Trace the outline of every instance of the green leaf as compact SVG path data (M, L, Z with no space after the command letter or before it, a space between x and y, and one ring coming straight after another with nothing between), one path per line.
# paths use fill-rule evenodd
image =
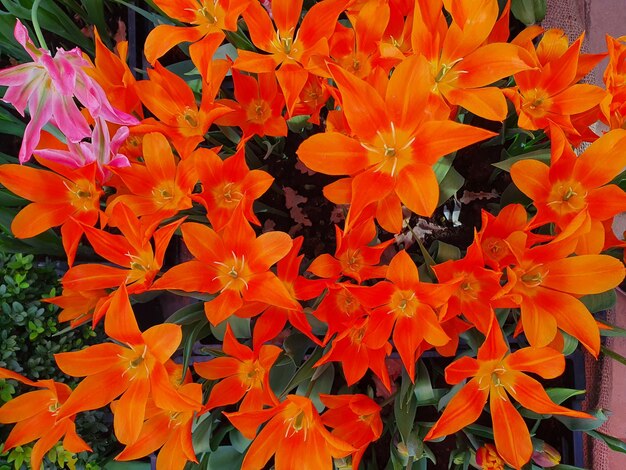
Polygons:
M511 5L511 11L515 17L527 26L539 23L545 18L546 12L546 0L512 0Z
M465 182L465 178L454 168L450 168L444 178L439 185L439 198L438 207L444 203L458 191L462 187Z
M609 323L605 321L602 321L603 324L606 325L611 328L610 330L604 329L600 329L600 333L602 336L613 337L626 337L626 329L621 328L615 325Z
M414 395L412 394L409 395L408 404L399 392L394 402L394 411L395 423L404 443L408 442L411 433L413 429L418 405Z
M438 263L442 263L449 260L459 260L461 257L461 250L457 247L453 245L442 242L439 240L435 240L431 245L429 251L433 256L434 260Z
M194 424L192 435L193 446L197 454L207 453L206 452L211 452L210 443L214 420L213 414L207 413L198 418Z
M604 346L601 346L600 351L610 358L615 360L623 365L626 365L626 358L618 353Z
M509 172L513 164L519 161L530 159L537 160L544 163L549 164L550 162L550 149L542 149L510 157L502 161L491 164L495 167L505 171Z
M595 410L586 412L594 417L594 419L580 418L575 418L558 415L553 416L562 423L569 429L573 431L590 431L598 428L607 421L608 418L602 410Z
M221 446L214 452L210 454L208 464L208 470L239 470L243 461L243 454L239 453L233 446Z
M335 373L335 366L331 363L327 363L316 369L311 381L313 385L304 381L298 386L296 394L303 395L308 394L317 411L321 413L324 410L325 406L321 401L319 397L320 394L326 394L330 393L334 381Z
M562 350L563 355L568 356L574 353L578 347L579 341L574 337L565 332L561 332L564 340L563 351Z
M416 372L415 386L413 391L416 399L419 406L428 405L434 405L437 401L432 386L430 376L428 370L423 361L420 360L417 365Z
M587 434L597 439L605 442L610 449L617 452L626 453L626 443L622 440L599 431L592 430L590 431L586 431Z
M282 397L286 396L289 392L298 386L302 382L310 380L315 372L314 364L322 357L324 350L321 348L317 347L306 361L296 372L289 381L280 395Z
M234 336L239 339L244 338L250 338L251 334L250 319L232 316L216 326L211 325L211 332L219 341L223 341L226 330L226 325L229 324Z
M596 294L592 294L581 297L580 299L587 308L591 313L595 313L609 309L615 306L617 299L615 288L610 290L602 293Z
M552 401L559 405L566 401L566 400L575 396L581 395L587 392L584 390L580 390L564 388L547 388L546 392Z
M205 318L204 307L203 302L195 302L180 309L175 312L169 317L164 321L167 323L172 323L182 325L186 325L195 323Z
M182 330L183 338L182 342L183 348L183 375L186 374L195 342L208 336L211 331L209 321L205 319L193 324L183 326Z

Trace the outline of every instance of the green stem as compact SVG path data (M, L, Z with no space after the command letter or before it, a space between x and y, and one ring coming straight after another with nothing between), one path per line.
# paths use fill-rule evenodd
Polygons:
M405 468L407 469L405 470L411 470L413 465L414 459L413 455L412 457L411 455L408 460L407 464Z
M44 49L49 50L43 35L38 19L38 11L40 4L41 0L35 0L32 7L31 16L32 21L34 30L38 40L40 47Z

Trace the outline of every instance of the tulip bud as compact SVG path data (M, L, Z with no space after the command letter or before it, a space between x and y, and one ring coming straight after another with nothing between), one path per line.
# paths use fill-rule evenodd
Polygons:
M561 455L556 449L549 445L543 442L536 446L532 455L532 459L536 464L541 466L547 468L553 467L559 464L561 460Z

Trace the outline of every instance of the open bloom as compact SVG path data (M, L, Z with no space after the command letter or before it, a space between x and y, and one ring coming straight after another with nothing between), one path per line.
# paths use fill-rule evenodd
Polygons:
M359 394L351 395L332 395L320 394L320 399L328 409L322 416L322 421L326 426L333 428L332 435L352 444L357 450L352 453L352 469L358 469L360 461L369 444L381 436L383 429L383 425L380 415L381 407L368 396Z
M501 457L511 466L518 469L530 460L533 450L530 435L523 419L511 402L509 396L515 398L523 407L541 414L556 414L579 418L592 418L588 414L568 409L552 402L540 383L523 372L535 373L546 379L557 377L563 373L565 363L563 355L555 350L547 347L541 348L529 347L510 353L494 315L485 341L479 349L477 358L463 357L449 365L445 371L446 382L456 384L467 378L472 377L449 402L440 418L426 435L424 440L432 440L455 432L477 420L489 398L496 447Z
M14 372L0 368L0 379L11 379L39 389L16 397L0 407L0 424L16 423L4 443L3 451L7 452L14 448L38 440L33 446L30 461L31 469L39 469L45 455L63 437L63 447L68 451L74 453L92 450L77 434L73 415L59 419L58 412L71 393L71 389L65 384L49 380L32 381Z
M328 132L314 135L302 143L297 153L304 164L312 170L331 175L350 175L351 179L338 180L351 186L351 205L345 229L350 230L368 206L375 205L377 221L387 230L396 233L400 231L402 222L401 203L417 214L428 216L436 209L439 198L439 186L432 166L444 155L495 135L488 131L447 120L447 116L428 106L430 91L427 84L428 65L423 57L412 56L398 65L388 82L384 96L370 84L332 64L329 68L341 94L343 111L351 131L350 136L337 132ZM338 189L336 182L330 186ZM416 113L415 109L426 110Z
M626 155L622 150L626 142L626 129L616 129L607 133L594 142L581 154L577 157L560 129L553 125L551 135L553 139L550 166L536 160L529 159L516 162L511 169L511 177L518 188L532 199L537 211L537 216L533 222L534 227L553 222L564 235L570 232L578 236L577 254L594 254L602 251L605 241L605 231L603 222L626 210L626 194L619 186L609 183L626 167Z
M227 326L223 346L223 352L228 356L218 357L207 362L196 363L194 367L197 373L202 377L212 380L222 379L212 389L204 410L210 410L217 407L235 403L244 398L239 408L240 411L253 411L263 409L264 405L273 406L278 405L278 401L269 384L269 372L282 350L276 346L270 345L263 345L252 350L248 347L239 343L234 336L229 324Z
M157 470L182 470L188 461L197 462L192 442L192 425L195 414L194 410L170 405L158 408L153 402L149 402L146 408L146 419L137 440L133 443L126 446L122 452L116 456L114 460L123 461L137 460L155 451L160 448L157 458L156 465ZM199 407L202 400L202 385L195 383L187 383L177 388L180 394L193 402L197 402ZM114 412L117 412L117 402L113 402L112 407Z
M133 125L138 123L137 119L126 113L113 109L99 84L86 73L84 68L90 65L78 48L67 51L59 48L54 58L48 50L36 48L30 39L26 28L17 20L14 33L16 39L32 58L33 62L18 65L0 71L0 85L9 87L3 98L4 101L12 104L22 116L27 106L31 119L25 130L19 157L21 164L29 160L40 139L40 134L44 125L51 122L59 128L69 141L76 143L89 136L91 132L86 120L77 107L74 97L88 109L93 118L101 117L109 122L126 125Z
M189 398L179 394L171 383L165 364L178 347L182 339L181 326L169 323L154 326L142 333L139 329L131 307L126 289L123 285L113 296L109 313L105 318L105 332L117 342L94 345L80 351L56 354L55 359L60 369L70 376L85 377L59 409L58 420L83 411L97 409L107 405L121 395L116 407L114 429L117 439L124 444L130 444L136 441L140 435L145 416L148 399L152 398L157 406L167 409L196 410L200 405Z
M185 244L196 259L176 266L168 271L154 284L153 289L175 289L190 292L202 292L217 294L215 298L205 303L205 313L212 324L217 325L232 315L248 301L257 301L285 308L297 308L297 304L290 295L283 284L269 268L287 254L292 246L292 240L285 232L267 232L257 238L253 230L242 215L234 217L219 233L199 223L185 223L181 228Z
M332 434L325 428L319 415L309 398L290 394L279 406L264 410L247 412L225 413L228 419L247 439L254 439L243 460L242 470L261 470L274 454L276 470L292 470L296 468L304 470L331 470L333 466L332 458L343 457L355 450L352 446ZM269 423L256 435L258 426L269 419Z

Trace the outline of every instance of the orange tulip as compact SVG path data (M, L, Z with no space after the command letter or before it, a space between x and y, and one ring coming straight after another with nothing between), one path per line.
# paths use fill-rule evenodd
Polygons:
M126 61L128 50L128 41L121 41L116 44L116 55L112 52L104 45L96 28L94 28L94 35L96 52L94 68L86 68L85 72L96 80L102 87L107 97L110 101L114 108L121 110L127 113L133 113L142 118L143 118L143 109L136 90L136 80L129 67Z
M341 275L349 277L360 283L369 279L385 277L386 267L377 266L384 250L392 243L393 239L370 247L370 242L376 238L377 232L373 219L367 219L348 232L343 231L336 225L336 242L337 246L334 257L328 254L319 255L310 265L308 271L320 277L333 280L338 279Z
M466 255L463 259L454 261L450 260L432 267L440 283L453 283L457 285L457 290L452 295L447 305L447 309L442 319L444 321L461 314L481 332L486 333L491 322L492 309L488 307L493 305L492 300L496 294L501 291L500 280L503 273L484 268L483 254L480 245L475 241L468 249Z
M252 0L155 0L155 4L169 16L182 22L191 24L195 26L184 27L169 25L157 25L148 35L144 48L145 57L152 64L173 47L183 42L193 42L189 49L193 60L199 55L206 54L211 58L217 48L225 38L223 31L236 31L238 18Z
M116 456L114 460L123 461L137 460L160 449L156 462L156 470L182 470L188 461L197 462L192 442L192 427L194 415L194 411L188 408L181 408L170 406L163 408L157 407L154 403L149 401L146 407L145 420L138 437L134 443L127 445L121 453ZM198 409L202 400L202 385L194 383L187 383L178 388L179 393L190 401L198 403ZM116 405L120 402L113 402L112 407L116 414L118 409Z
M551 59L543 65L538 56L535 61L542 66L538 69L519 72L515 76L516 86L513 91L508 93L516 108L519 116L518 122L520 127L531 130L541 129L548 130L551 123L555 124L563 130L569 138L577 137L581 133L572 125L571 116L585 112L598 105L606 95L604 89L588 84L575 84L582 78L579 73L579 64L580 50L583 38L581 37L560 55L552 53L559 50L558 44L554 47L554 35L549 35L544 37L538 48L538 54L541 50L541 45L545 40L548 44L544 48L551 53L545 56L544 60Z
M262 305L263 311L256 320L254 327L253 344L255 349L265 342L269 341L277 337L284 328L287 321L316 344L321 344L318 338L313 334L311 326L307 320L302 306L298 301L296 309L287 309L272 305ZM304 239L300 236L294 239L292 248L286 256L277 263L276 269L278 278L283 284L294 300L310 300L320 296L326 285L325 281L310 280L300 275L300 268L304 255L298 255ZM237 315L241 315L241 311L237 311Z
M439 187L432 166L441 156L494 135L489 131L446 120L444 116L431 117L431 110L428 106L429 89L427 83L428 66L424 58L415 56L407 59L398 66L386 86L387 90L384 99L374 87L334 65L328 65L342 95L342 107L353 137L336 132L317 134L304 141L297 152L304 164L312 170L331 175L353 175L351 186L351 206L346 225L347 230L351 229L368 206L377 204L376 217L382 227L391 232L400 232L402 222L401 203L419 215L431 215L438 203ZM412 109L422 109L426 112L416 113Z
M16 447L24 445L35 440L30 458L31 469L39 469L46 454L63 437L63 446L68 452L77 453L91 450L88 444L77 435L74 421L75 415L69 415L63 418L58 417L59 409L70 396L71 390L68 385L50 380L40 380L35 382L7 369L0 368L0 379L12 379L40 390L29 392L14 398L0 407L0 424L16 423L3 444L3 452L7 452Z
M416 4L413 20L412 37L413 53L423 55L429 63L428 85L442 102L462 107L477 115L490 120L503 121L507 115L507 107L505 97L501 89L489 85L501 79L531 68L533 64L533 57L526 51L517 45L503 42L494 42L486 44L497 22L499 10L498 0L436 0ZM452 19L449 27L442 9L444 4Z
M157 62L154 69L148 69L149 80L138 81L136 85L138 93L143 103L156 117L158 121L153 118L147 118L137 127L135 131L150 132L160 132L164 134L170 139L182 158L186 157L204 140L204 136L215 119L231 111L230 108L214 103L214 98L229 67L226 61L217 60L211 63L212 70L211 83L203 83L202 100L198 108L194 94L185 81L177 75L169 71Z
M516 258L516 267L506 269L508 282L503 293L509 299L521 307L521 323L529 343L533 346L540 347L547 346L557 335L557 327L575 337L597 358L600 348L600 338L598 326L594 318L578 297L589 294L598 294L614 288L624 280L625 271L623 263L619 260L607 255L586 255L570 257L577 241L568 239L528 248L525 234L519 233L509 244Z
M626 130L618 129L610 131L588 147L580 156L576 156L561 130L553 125L551 134L552 138L551 166L532 159L516 162L511 168L511 175L516 186L532 199L537 211L537 216L533 223L534 227L553 222L557 225L563 236L577 236L579 241L575 252L583 254L594 254L602 251L605 239L605 231L603 222L626 210L626 193L616 185L609 183L626 167L626 156L621 150L626 144Z
M355 450L351 445L334 436L325 428L319 415L309 398L290 394L279 406L269 409L251 412L224 413L234 426L248 439L254 439L243 459L242 470L260 470L264 468L271 457L275 454L274 465L277 470L291 470L296 468L304 470L333 470L333 458L344 457ZM256 435L258 426L268 420L264 428Z
M285 97L288 113L292 115L298 97L308 79L309 73L307 69L310 58L317 55L328 56L328 39L333 33L338 17L348 3L348 0L325 0L312 6L297 29L302 9L303 0L273 0L272 5L272 19L258 1L251 2L243 15L252 41L256 47L267 54L240 50L234 64L234 68L250 72L259 73L273 72L279 65L280 67L276 72L279 84Z
M371 321L371 317L366 316L354 320L342 329L332 342L330 349L314 366L318 367L329 362L341 362L348 387L352 385L362 378L369 368L379 378L387 390L391 390L391 385L388 370L384 359L391 354L392 348L386 338L376 333L376 325Z
M257 301L289 309L298 307L283 284L268 268L288 254L293 242L285 232L267 232L257 238L253 230L243 216L234 217L220 233L198 223L185 223L181 228L185 244L196 259L191 261L179 264L168 271L154 284L153 289L175 289L190 292L201 292L217 294L215 298L205 303L205 313L212 324L217 325L232 315L248 301Z
M46 160L38 159L40 163L54 171L48 171L20 165L9 164L0 166L0 183L12 192L32 202L25 207L16 215L11 224L11 229L16 238L28 238L33 237L53 227L62 226L61 230L64 248L68 257L68 262L71 267L82 233L80 223L91 226L95 225L100 215L100 199L103 192L96 182L97 164L93 163L81 168L73 169L61 164Z
M131 209L137 217L142 217L148 225L176 215L180 211L192 208L191 194L198 180L197 169L197 160L201 159L203 155L200 150L191 154L187 159L177 161L166 138L161 133L153 133L143 136L143 152L142 156L144 165L137 163L125 168L112 169L120 178L128 190L112 199L107 208L107 214L119 203L123 203Z
M113 211L113 217L109 222L115 222L122 235L117 235L85 226L84 231L91 245L98 254L118 267L99 264L83 264L70 268L62 278L64 288L80 292L127 286L130 293L140 293L148 290L162 266L166 250L171 238L184 219L180 219L157 230L140 222L130 209L123 204L117 204ZM99 314L94 315L94 323L98 322L104 312L99 308ZM154 239L154 250L150 239Z
M242 130L244 139L257 135L261 137L268 136L287 136L287 125L282 113L284 106L284 98L278 91L275 73L261 73L257 75L257 79L239 72L235 68L232 72L234 91L236 101L228 100L221 100L217 102L227 106L234 111L216 120L216 125L239 126Z
M466 357L459 359L448 366L445 371L446 381L450 384L457 384L463 380L472 377L449 402L442 415L423 439L432 440L455 432L476 421L482 413L488 397L496 447L500 455L510 466L519 469L530 460L533 449L529 432L523 419L511 402L509 396L513 397L525 408L541 414L556 414L578 418L593 418L588 414L568 409L553 403L539 382L523 372L531 372L546 379L555 378L563 373L565 365L564 356L552 348L527 347L509 354L509 349L505 342L499 325L494 315L485 341L479 349L477 359Z
M138 328L124 284L112 297L110 309L105 318L105 332L120 344L108 343L94 345L80 351L56 354L55 359L60 369L72 377L85 377L58 410L58 420L73 415L79 412L101 408L121 395L116 408L114 427L116 437L124 444L132 444L139 438L143 424L148 400L151 396L157 406L167 409L193 410L199 408L199 404L179 394L170 382L165 364L178 347L182 339L181 326L172 324L163 324L152 327L142 333Z
M263 170L249 170L245 160L245 146L240 146L235 154L223 160L213 151L206 149L198 149L194 165L202 185L202 192L192 195L193 200L202 204L206 208L208 218L214 230L222 230L227 223L234 218L242 215L252 224L261 225L252 208L254 201L267 191L274 180L272 176Z
M354 290L355 295L367 306L374 309L371 315L371 324L374 325L371 335L380 335L381 341L386 341L393 331L393 343L400 356L409 376L413 381L415 373L416 352L423 340L434 346L443 346L449 342L450 338L442 329L434 309L445 304L453 291L457 289L456 285L438 285L420 282L417 268L406 251L399 251L389 263L386 277L390 282L384 281L370 287L363 287Z
M357 450L352 453L352 460L351 464L353 469L358 469L362 457L369 444L381 436L383 429L383 425L380 415L381 407L366 395L332 395L320 394L320 400L329 409L322 414L322 422L327 426L333 429L332 434L341 439L352 444Z
M239 343L234 336L229 324L227 325L223 345L223 352L228 356L215 358L207 362L195 363L194 368L199 375L209 380L220 380L211 390L209 397L203 410L209 411L215 408L236 403L243 399L238 411L255 411L262 410L264 405L275 406L279 404L278 400L269 385L269 373L272 366L282 351L279 347L271 345L263 345L252 350L248 347Z

